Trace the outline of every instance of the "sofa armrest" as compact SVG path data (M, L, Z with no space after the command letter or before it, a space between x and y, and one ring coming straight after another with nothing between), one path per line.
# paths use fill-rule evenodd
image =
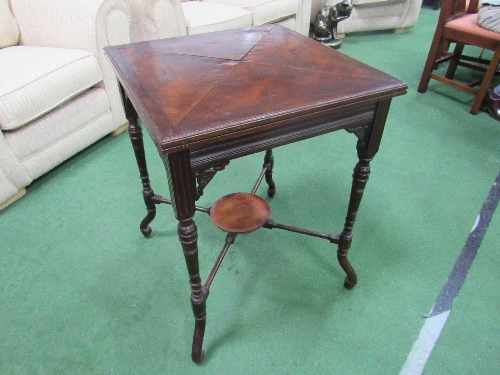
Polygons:
M404 9L403 12L405 16L404 17L401 22L400 29L410 28L415 26L418 20L422 4L422 0L408 0L403 5Z
M126 0L35 0L10 0L11 9L20 29L20 45L80 49L89 51L97 57L102 70L103 78L103 84L109 96L115 129L122 125L126 122L124 115L116 77L112 66L104 52L104 47L110 45L125 44L130 42L130 11Z
M180 0L128 0L131 10L131 41L136 42L181 36L186 35L186 27L184 15Z
M104 46L116 44L123 44L129 42L128 29L121 29L125 25L129 26L130 15L128 6L125 0L78 0L74 1L60 0L10 0L11 8L20 30L20 45L24 45L82 49L96 54L101 51Z

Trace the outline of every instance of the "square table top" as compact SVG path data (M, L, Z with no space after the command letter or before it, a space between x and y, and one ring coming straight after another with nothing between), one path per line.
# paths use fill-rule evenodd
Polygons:
M328 110L387 99L406 93L407 85L401 81L279 25L266 25L255 27L107 47L106 51L118 74L118 78L142 121L162 154L167 154L191 148L193 144L210 143L243 131L247 133L264 125L284 123L288 119L303 116L314 116Z

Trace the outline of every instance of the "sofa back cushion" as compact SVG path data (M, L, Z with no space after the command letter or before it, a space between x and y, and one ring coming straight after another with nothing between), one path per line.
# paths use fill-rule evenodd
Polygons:
M17 45L19 40L19 29L16 21L10 9L9 0L0 0L0 48L9 47L7 46Z
M256 26L269 23L273 23L296 15L298 11L298 0L203 0L206 2L217 3L221 3L243 8L248 10L252 13L253 21L253 25Z
M402 2L405 0L353 0L352 2L354 6L360 6L374 4L384 4L393 3Z

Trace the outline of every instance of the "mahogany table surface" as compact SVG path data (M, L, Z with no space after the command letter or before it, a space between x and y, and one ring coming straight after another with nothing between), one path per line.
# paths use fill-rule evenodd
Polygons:
M105 48L118 74L119 79L136 110L159 150L163 155L277 127L331 114L337 111L402 95L406 92L406 83L296 33L279 25L266 25L258 27L144 42Z

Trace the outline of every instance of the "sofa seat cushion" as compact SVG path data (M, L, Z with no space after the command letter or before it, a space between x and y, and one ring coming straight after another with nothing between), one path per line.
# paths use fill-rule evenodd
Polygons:
M188 1L181 4L183 9L187 31L188 35L233 29L248 27L252 25L252 15L247 9L236 7L230 5L195 1Z
M298 0L204 0L205 2L218 3L222 3L245 8L252 13L253 21L253 25L256 26L276 22L297 14L298 10Z
M10 9L9 0L0 0L0 48L11 46L18 44L19 38L19 29L16 21L12 14Z
M102 73L96 57L90 52L81 50L24 46L14 46L0 49L0 70L3 76L0 88L0 129L5 130L17 129L38 118L93 86L102 80Z
M10 148L25 167L32 178L36 178L91 143L89 139L93 137L99 138L113 130L111 118L111 111L108 97L104 88L95 87L86 91L71 101L62 105L48 114L19 129L2 132L5 138L9 144ZM93 130L93 134L78 140L73 139L74 146L61 146L65 139L72 139L74 135L89 128L89 124L97 121L101 123L99 131ZM82 145L87 142L87 145Z

